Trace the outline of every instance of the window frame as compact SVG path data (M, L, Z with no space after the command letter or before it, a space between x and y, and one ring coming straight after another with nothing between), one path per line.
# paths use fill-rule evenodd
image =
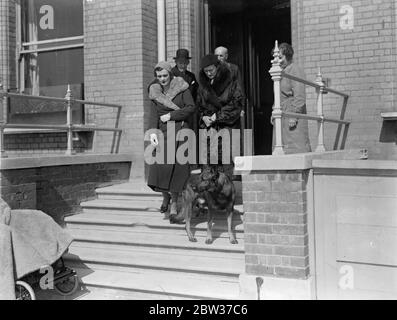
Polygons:
M16 74L16 91L19 93L25 93L26 74L25 73L27 60L28 60L27 56L32 53L38 54L44 52L48 52L72 49L80 48L83 49L83 62L84 60L84 26L83 29L83 34L78 36L66 37L50 39L38 41L22 42L24 23L22 15L23 12L22 7L22 0L15 1L16 9L16 39L15 58L16 62L15 66ZM84 105L81 105L81 120L84 124ZM83 27L84 25L84 1L82 0L83 6ZM41 45L50 45L43 48L39 48ZM84 81L83 83L83 91L84 89ZM8 112L12 111L9 108ZM60 46L56 44L61 43Z
M82 35L80 36L57 38L46 40L26 42L22 42L22 28L23 30L22 22L22 7L21 0L17 0L16 3L16 37L17 43L16 48L16 52L17 82L16 84L18 92L24 92L25 88L25 55L32 53L47 52L54 51L71 49L76 48L84 48L84 29ZM39 48L26 49L32 46L39 46L43 44L60 43L58 42L67 43L59 46L51 46L44 48ZM84 1L83 3L83 20L84 18ZM81 42L75 43L76 40L80 40Z

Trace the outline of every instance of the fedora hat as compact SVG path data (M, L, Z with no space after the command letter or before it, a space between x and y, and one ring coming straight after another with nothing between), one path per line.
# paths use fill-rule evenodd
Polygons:
M178 49L176 52L176 56L174 58L175 60L180 59L191 59L191 57L189 55L189 51L186 49Z

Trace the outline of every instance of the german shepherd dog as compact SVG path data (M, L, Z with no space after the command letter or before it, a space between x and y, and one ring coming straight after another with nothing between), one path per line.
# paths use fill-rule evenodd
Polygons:
M200 174L193 175L189 178L185 189L182 193L182 203L181 216L185 219L186 223L185 227L189 241L196 242L197 240L193 235L191 231L191 220L193 208L195 205L202 211L208 206L207 221L207 235L205 243L210 245L213 241L212 232L213 215L215 210L225 210L227 215L227 221L229 240L232 245L238 243L232 231L232 222L236 193L234 185L230 178L224 172L220 172L217 165L208 165L203 168Z

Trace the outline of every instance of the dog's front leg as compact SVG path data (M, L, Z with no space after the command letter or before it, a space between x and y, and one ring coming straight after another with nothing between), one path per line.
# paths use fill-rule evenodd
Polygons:
M212 244L213 240L212 233L213 215L212 211L214 210L212 209L210 205L208 209L207 220L207 235L205 243L208 244Z
M227 218L228 232L229 236L229 240L231 244L237 244L238 242L235 237L234 233L232 231L232 223L233 213L234 211L233 206L232 208L228 208L227 213L228 214Z
M197 240L193 235L191 229L191 223L190 225L192 214L192 208L193 202L192 197L187 198L189 199L184 199L186 200L184 208L185 211L186 209L185 216L185 222L186 220L185 228L189 241L193 242L197 242Z

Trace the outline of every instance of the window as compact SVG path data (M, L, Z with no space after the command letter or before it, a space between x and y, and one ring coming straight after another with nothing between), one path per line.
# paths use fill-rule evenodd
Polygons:
M74 98L83 99L84 95L83 26L83 0L20 0L18 8L18 25L20 29L18 33L19 51L18 57L19 75L19 92L26 94L33 95L60 97L64 97L69 83ZM15 122L64 123L66 109L64 103L45 102L34 100L24 100L15 98L10 103L10 121ZM73 123L83 123L83 108L80 104L73 107Z

